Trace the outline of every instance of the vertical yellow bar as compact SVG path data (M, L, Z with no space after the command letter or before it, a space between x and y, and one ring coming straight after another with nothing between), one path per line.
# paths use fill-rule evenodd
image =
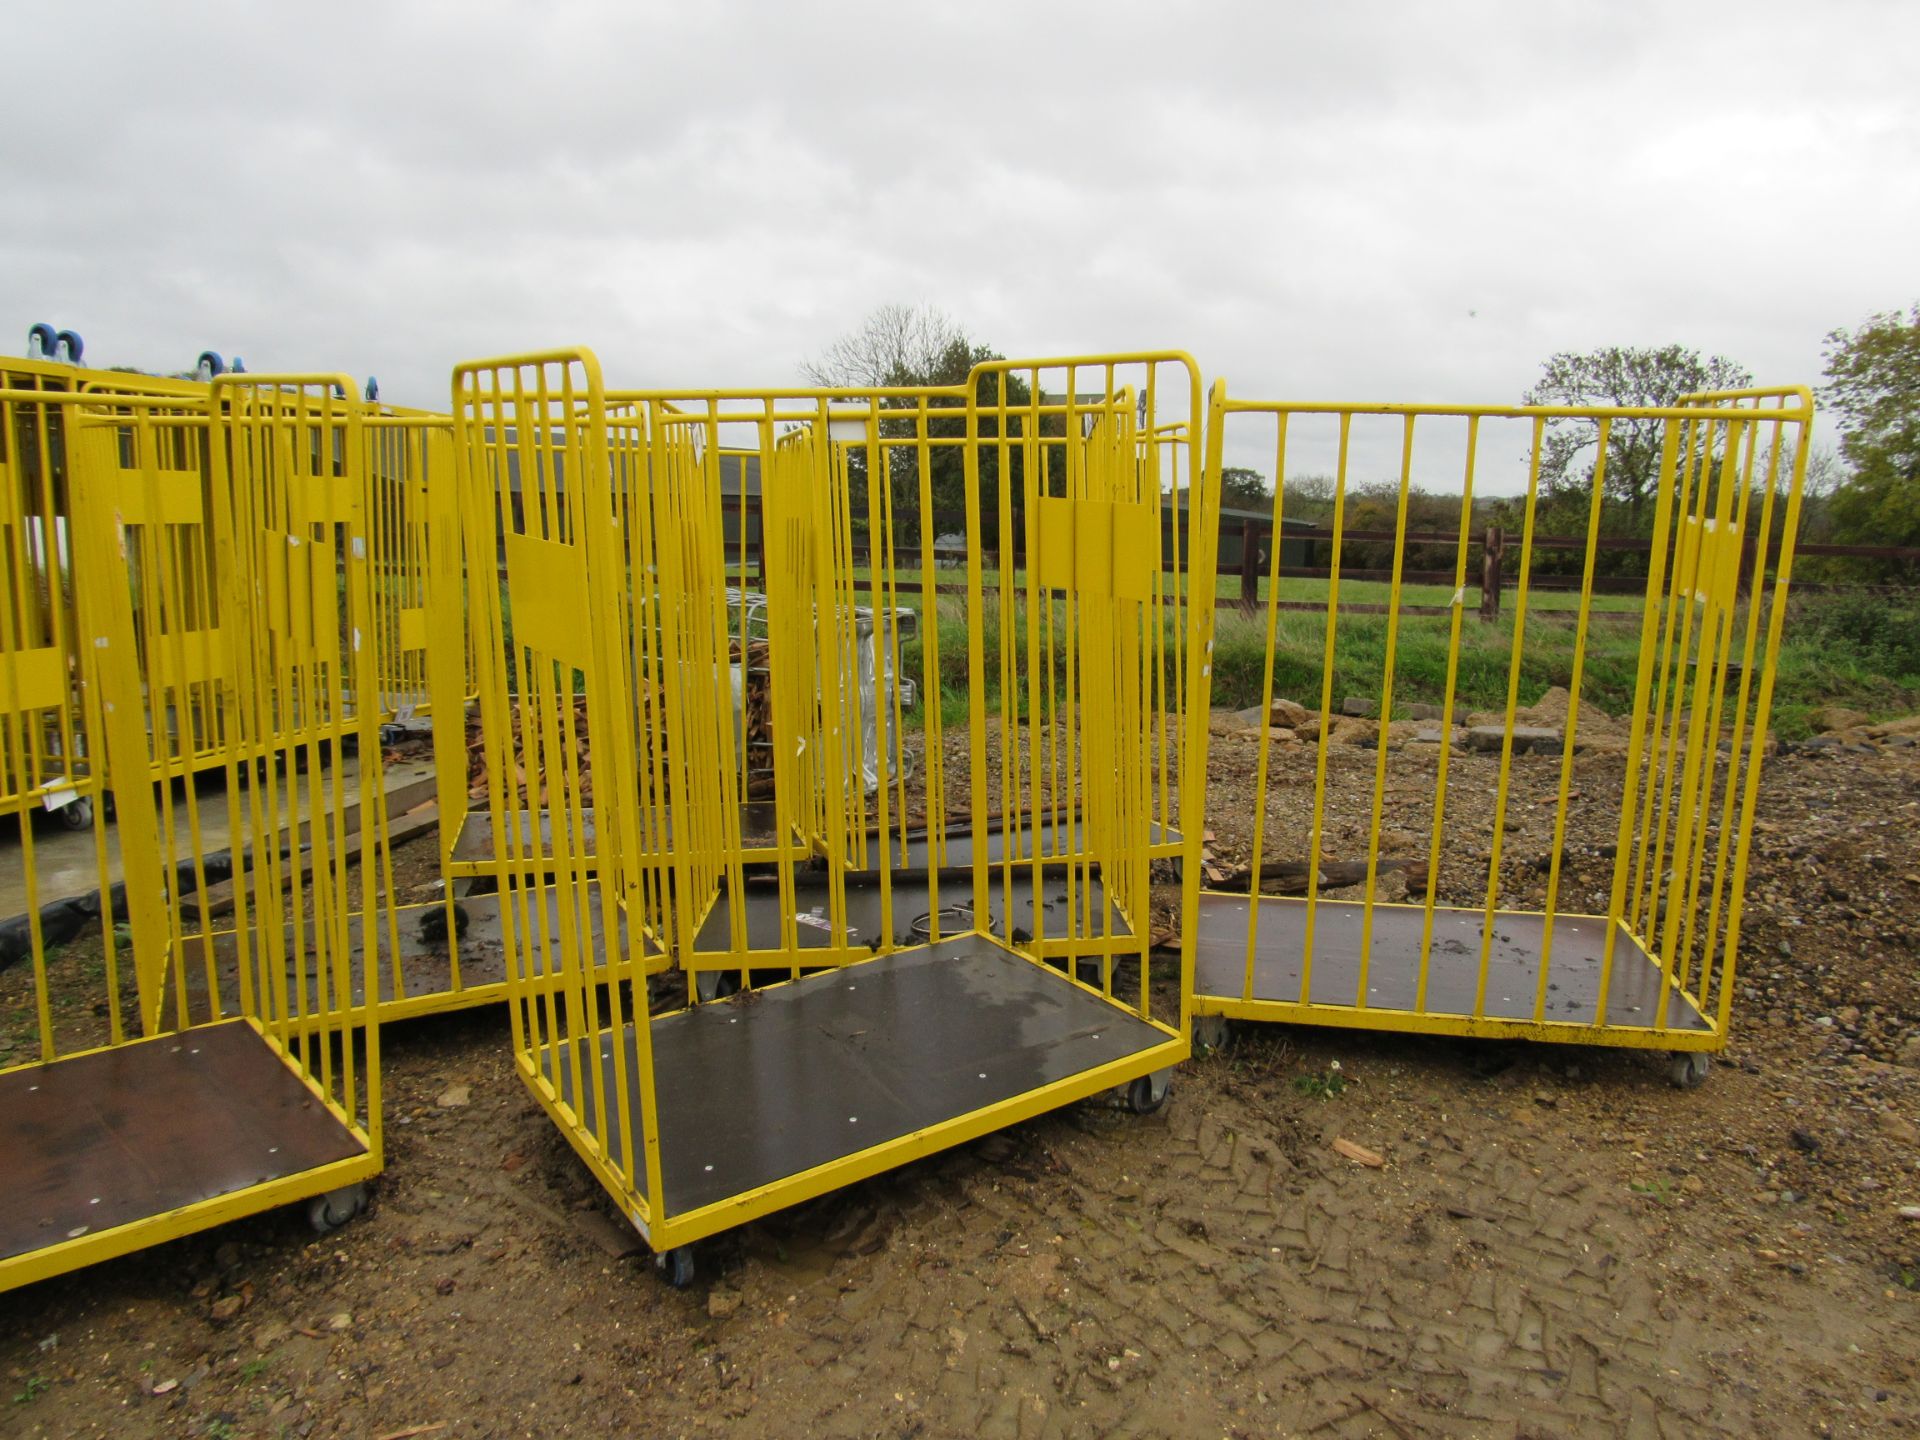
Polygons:
M1345 506L1352 419L1351 408L1338 409L1338 449L1331 537L1329 541L1330 565L1322 658L1321 691L1315 762L1314 800L1311 820L1299 1003L1310 1006L1321 855L1325 824L1327 761L1338 622L1341 555L1345 531ZM1257 895L1258 877L1252 880Z
M1367 857L1362 908L1362 933L1354 1007L1366 1009L1373 937L1374 889L1377 880L1380 837L1385 792L1393 693L1398 649L1399 624L1415 437L1415 418L1410 413L1404 417L1401 468L1396 507L1395 536L1375 753L1375 774L1372 790Z
M1524 645L1532 554L1545 418L1537 415L1534 419L1524 511L1523 532L1510 645L1508 679L1504 715L1504 731L1496 789L1496 797L1482 923L1482 940L1476 978L1473 1017L1484 1016L1489 967L1494 933L1493 915L1498 906L1501 862L1513 753L1513 731Z
M1428 853L1414 1012L1427 1013L1435 916L1440 886L1440 860L1445 830L1446 798L1452 748L1452 732L1460 656L1467 562L1472 527L1480 416L1468 415L1462 493L1455 570L1455 589L1450 606L1447 664L1441 711L1433 816Z
M1665 423L1656 498L1656 507L1638 650L1634 706L1632 711L1611 882L1597 1006L1593 1023L1603 1027L1607 1022L1611 980L1618 942L1623 928L1633 929L1626 907L1630 861L1636 829L1644 824L1638 810L1643 798L1651 806L1650 782L1643 784L1642 769L1647 763L1645 748L1649 727L1649 703L1663 603L1663 583L1666 571L1675 498L1679 432L1672 421Z

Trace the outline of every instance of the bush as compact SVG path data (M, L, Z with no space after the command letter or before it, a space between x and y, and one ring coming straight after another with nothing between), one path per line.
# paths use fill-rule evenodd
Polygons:
M1894 679L1920 679L1920 609L1879 595L1848 595L1808 606L1803 622L1809 632L1828 645L1853 655L1863 665Z

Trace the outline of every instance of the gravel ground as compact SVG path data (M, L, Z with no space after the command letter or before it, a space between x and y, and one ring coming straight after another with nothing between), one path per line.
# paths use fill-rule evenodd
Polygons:
M1089 1105L1046 1117L722 1237L685 1293L661 1284L511 1069L500 1010L392 1026L387 1035L389 1165L368 1216L320 1241L296 1214L265 1215L0 1298L0 1431L10 1435L349 1436L669 1435L978 1436L1179 1435L1456 1436L1905 1434L1919 1427L1920 1224L1899 1212L1920 1202L1919 752L1863 738L1779 755L1767 764L1732 1042L1702 1090L1675 1092L1648 1054L1305 1029L1249 1029L1183 1070L1169 1106L1144 1120ZM1578 757L1562 904L1604 904L1620 757L1604 747ZM1538 903L1558 769L1553 756L1517 761L1503 903ZM1477 900L1492 823L1487 758L1456 757L1441 897ZM1211 741L1214 852L1231 863L1251 851L1253 740L1224 732ZM1362 854L1376 752L1333 745L1327 855ZM1391 849L1425 850L1432 749L1410 744L1388 755ZM1312 747L1279 742L1267 855L1299 856ZM1380 1168L1347 1160L1335 1139L1376 1152Z

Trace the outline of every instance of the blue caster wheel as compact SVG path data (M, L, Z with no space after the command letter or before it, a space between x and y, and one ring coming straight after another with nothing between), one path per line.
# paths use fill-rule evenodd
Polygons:
M683 1245L655 1256L655 1264L671 1286L677 1290L684 1290L692 1284L695 1274L693 1247L689 1245Z

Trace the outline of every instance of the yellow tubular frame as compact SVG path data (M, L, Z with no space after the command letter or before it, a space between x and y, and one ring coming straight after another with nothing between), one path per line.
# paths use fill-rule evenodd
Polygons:
M377 718L352 700L373 692L371 647L350 644L345 632L371 614L357 492L359 407L334 395L351 392L343 376L231 376L211 387L160 386L168 393L30 392L32 403L59 406L72 511L64 520L70 549L77 647L97 767L106 760L125 860L137 1016L123 1022L111 927L105 941L112 1041L108 1046L60 1050L51 1027L41 957L36 954L42 1049L37 1063L64 1063L119 1046L150 1043L204 1024L242 1019L364 1148L365 1153L0 1260L0 1291L371 1178L383 1165L382 1098L376 1009L367 1002L379 931L370 925L364 937L363 970L346 950L346 856L339 846L345 795L339 767L311 763L305 787L312 802L302 823L290 764L286 823L305 826L312 850L315 909L311 969L297 919L299 879L284 872L276 787L239 783L241 769L289 758L299 749L313 762L351 736L361 743L359 802L364 816L380 794ZM231 843L241 924L238 1011L227 1009L212 974L199 1002L189 1000L178 898L164 881L158 829L172 864L188 861L203 890L206 849L196 812L189 811L185 857L174 857L172 819L162 828L154 780L170 806L171 782L194 767L159 724L169 685L151 683L135 652L176 675L210 673L221 678L225 724L220 748L235 814ZM130 585L126 552L135 526L211 525L223 543L207 548L157 546ZM275 587L263 568L292 538L338 547L345 559L315 567L311 588ZM362 846L361 882L390 911L392 892L382 835ZM216 612L232 619L194 643L216 652L193 668L185 665L183 624ZM289 879L296 913L293 953L282 935ZM155 459L161 452L194 458L194 469L179 470ZM262 596L284 596L285 609L259 612ZM346 608L319 607L338 587ZM104 877L106 827L95 825ZM0 414L24 392L0 391ZM248 636L245 652L229 651L236 633ZM249 915L267 922L246 936Z
M1233 416L1265 417L1275 427L1275 532L1282 522L1289 433L1307 416L1336 426L1340 445L1331 535L1334 575L1328 586L1302 978L1295 998L1255 993L1260 906L1249 902L1243 968L1232 992L1197 994L1196 1014L1416 1032L1704 1051L1724 1047L1731 1014L1743 891L1803 488L1814 404L1805 388L1756 389L1691 396L1666 407L1494 407L1261 402L1232 399L1217 385L1209 409L1208 466L1216 484ZM1499 419L1529 422L1535 439L1527 486L1491 854L1481 907L1485 928L1470 1010L1432 1010L1429 991L1451 747L1443 740L1437 766L1429 859L1434 871L1423 906L1389 906L1370 897L1379 859L1393 676L1417 425L1464 424L1466 458L1442 722L1445 737L1454 723L1466 561L1482 423ZM1359 903L1363 932L1359 990L1351 1005L1312 998L1314 912L1330 903L1318 897L1349 440L1359 417L1396 417L1404 426L1381 707L1367 853L1368 898ZM1651 568L1643 603L1637 678L1607 915L1582 917L1559 910L1560 852L1566 835L1610 426L1636 420L1660 422L1666 441L1656 493ZM1551 422L1592 424L1601 456L1588 480L1588 535L1575 622L1570 711L1560 753L1545 911L1512 912L1499 905L1501 843L1510 786L1542 435ZM1598 1001L1590 1023L1547 1018L1553 927L1560 920L1600 924L1606 935ZM1494 919L1518 912L1547 919L1529 1018L1488 1015L1486 988ZM1367 1003L1374 914L1382 909L1424 909L1413 1009ZM1622 936L1630 936L1659 969L1659 1001L1650 1022L1607 1015L1607 991ZM1271 705L1281 581L1277 538L1268 574L1264 698ZM1258 875L1265 843L1269 745L1264 729L1257 750L1253 874ZM1757 535L1758 566L1749 600L1736 597L1741 544ZM1182 908L1185 933L1197 930L1202 888L1190 873ZM1683 1001L1696 1023L1669 1024L1669 998ZM1715 745L1725 736L1733 759L1716 779ZM1205 725L1188 729L1204 765Z
M1179 353L1006 363L977 369L963 389L608 392L590 352L564 349L461 364L453 375L455 459L470 556L508 550L510 612L492 593L475 599L480 698L501 893L512 911L508 985L516 1062L529 1089L655 1249L666 1250L1185 1059L1192 976L1183 950L1177 1017L1155 1018L1147 1007L1145 901L1150 860L1177 857L1198 874L1201 797L1188 799L1180 839L1155 835L1202 747L1209 667L1189 662L1210 634L1213 569L1217 475L1198 464L1201 395L1197 367ZM861 784L860 702L844 680L863 652L877 674L900 671L893 480L930 521L934 456L963 449L969 546L968 613L985 616L983 489L994 489L1004 564L1013 559L1012 484L1025 484L1027 577L999 576L1001 709L988 710L980 622L968 625L973 816L996 816L1010 842L996 869L1039 871L1040 832L1016 858L1027 825L1050 817L1074 847L1055 858L1082 893L1096 869L1108 886L1107 904L1074 912L1083 933L1001 938L1037 966L1069 956L1061 979L1145 1020L1166 1038L1139 1053L695 1210L664 1214L657 1095L641 945L647 935L669 948L692 984L701 970L801 972L868 958L845 927L845 876L876 869L885 907L905 850L906 803L885 762L906 721L895 693L870 708L881 779L870 795ZM718 473L724 430L749 429L758 442L768 585L777 823L768 846L743 844L733 708L724 683L735 641L744 662L749 620L727 609ZM530 857L509 825L512 700L503 661L509 624L528 744L528 782L545 767L554 819L551 854ZM582 685L593 754L599 856L590 865L570 744L558 745L576 702L546 680L555 660ZM739 888L747 861L776 864L786 915L776 950L746 949ZM795 867L816 859L827 867L832 946L797 950L791 911ZM1023 698L1032 727L1047 716L1066 742L1036 739L1029 773L1002 761L998 801L987 804L986 734L1009 736ZM567 898L556 935L525 904L529 861L548 863ZM596 971L581 921L592 897L629 920ZM1191 544L1164 554L1158 511L1178 507L1167 477L1193 487ZM970 918L938 934L990 933L987 849L974 846ZM725 891L736 940L723 954L699 953L694 937ZM1155 369L1183 370L1186 416L1164 424L1155 417ZM927 766L939 769L938 657L925 655ZM1042 498L1058 503L1072 533L1064 548L1030 533ZM1040 588L1064 591L1065 634L1035 623ZM1140 959L1140 997L1115 989L1115 960ZM541 584L563 595L571 630L556 625ZM1065 399L1042 399L1042 375L1065 375ZM921 535L922 583L933 583L931 534ZM1011 623L1019 583L1028 601L1022 636ZM1125 904L1138 907L1131 936L1114 928ZM929 787L930 822L945 820L940 788ZM876 616L869 630L855 624L869 593ZM1097 984L1073 973L1075 961L1099 965ZM1126 366L1146 375L1137 392L1120 383ZM1062 699L1040 677L1065 676ZM945 847L932 823L936 869Z

